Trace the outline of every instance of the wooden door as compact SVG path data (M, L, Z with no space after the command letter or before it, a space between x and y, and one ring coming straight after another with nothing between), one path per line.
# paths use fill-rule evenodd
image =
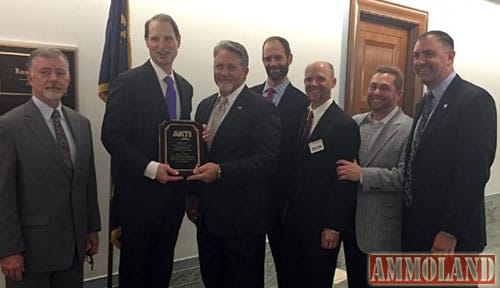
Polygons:
M359 85L354 85L353 90L354 99L353 100L353 108L356 113L362 113L370 111L366 96L370 79L379 65L388 65L395 66L405 71L407 60L407 54L408 34L406 30L398 27L386 25L381 25L377 23L366 21L361 21L359 27L358 42L357 40L358 47L356 47L355 70L360 73L355 73L355 83L359 83Z
M379 0L351 0L350 22L349 31L346 87L345 102L345 110L352 115L365 112L370 110L367 103L366 96L368 84L375 70L378 65L391 65L399 67L405 76L404 95L400 105L408 115L413 115L415 105L422 95L422 85L416 77L412 67L412 50L417 37L427 30L427 12Z

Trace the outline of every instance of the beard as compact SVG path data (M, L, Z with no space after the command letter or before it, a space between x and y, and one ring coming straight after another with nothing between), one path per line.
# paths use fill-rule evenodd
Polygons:
M265 67L268 77L270 78L274 81L277 81L282 79L286 77L289 69L288 65L280 65L276 67L265 66L267 67Z

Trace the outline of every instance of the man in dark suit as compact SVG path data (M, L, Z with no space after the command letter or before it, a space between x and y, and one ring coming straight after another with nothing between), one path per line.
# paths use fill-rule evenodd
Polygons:
M83 287L83 265L86 255L92 256L98 252L98 233L101 227L98 207L92 136L90 122L79 113L61 104L61 98L66 92L70 81L69 66L66 56L59 50L52 48L41 48L33 51L28 60L28 81L32 88L33 97L27 102L0 117L0 266L5 275L7 288L35 287Z
M443 31L431 31L419 36L413 50L413 63L416 74L427 87L428 92L422 101L418 104L407 151L403 219L403 249L409 251L442 252L446 253L461 252L481 252L486 244L484 194L484 188L490 176L490 168L495 158L496 140L496 112L494 100L487 91L463 79L454 72L453 65L455 55L453 39Z
M389 66L379 66L369 82L367 94L367 102L371 109L370 112L354 115L353 118L360 127L361 143L359 154L359 161L338 160L337 174L340 180L349 180L355 182L359 182L356 201L356 213L343 238L349 287L368 287L368 254L376 252L401 252L401 200L406 146L412 123L412 119L408 116L397 106L403 95L404 85L403 74L397 67Z
M191 110L192 86L181 76L173 70L172 65L178 50L181 38L175 21L168 15L158 14L145 23L145 39L151 59L141 66L121 74L113 81L107 103L102 129L102 142L111 156L112 173L119 221L122 227L120 266L119 276L121 288L132 287L168 287L172 269L174 248L183 216L185 202L183 184L171 182L183 180L179 173L167 164L159 162L159 124L170 119L189 119Z
M296 141L298 136L300 121L308 102L306 95L301 91L293 86L288 79L287 75L289 66L292 62L293 58L288 40L278 36L273 36L266 39L263 44L262 51L262 60L268 77L264 83L253 87L251 89L267 98L277 106L280 114L282 136L281 141L278 167L271 179L270 186L270 198L269 221L270 227L267 235L274 261L277 277L278 287L284 287L285 277L284 244L285 239L284 234L283 216L285 203L290 196L290 191L293 181L290 181L293 174L293 158L295 153Z
M296 175L292 179L296 179L294 195L289 207L286 219L286 232L288 247L287 254L287 287L307 287L324 288L332 286L341 236L354 212L357 182L338 180L335 173L336 161L343 159L353 160L357 158L360 142L359 129L354 120L337 106L331 97L331 90L337 85L333 67L329 62L318 61L306 66L304 83L306 92L311 104L303 118L296 156Z
M275 170L278 158L281 133L278 110L274 105L248 88L245 83L248 72L248 55L246 50L241 44L231 41L222 41L214 48L214 76L219 92L203 100L198 106L195 118L198 123L207 123L207 144L206 163L194 170L194 174L187 179L201 181L196 192L200 198L199 207L199 215L196 220L200 266L204 284L208 288L245 288L255 288L264 287L265 234L267 230L267 213L269 193L269 178Z

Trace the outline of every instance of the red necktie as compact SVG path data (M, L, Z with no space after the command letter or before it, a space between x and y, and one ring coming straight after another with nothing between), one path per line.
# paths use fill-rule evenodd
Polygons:
M272 102L274 93L275 91L274 89L270 87L270 88L267 89L267 91L266 98L270 101Z
M313 117L313 112L314 111L310 110L307 116L306 122L304 128L302 136L302 143L306 143L309 139L311 131L314 115Z

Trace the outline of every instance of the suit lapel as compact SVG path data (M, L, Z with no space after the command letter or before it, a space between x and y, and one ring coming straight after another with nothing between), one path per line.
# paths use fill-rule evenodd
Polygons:
M328 127L331 127L334 122L333 119L335 113L334 113L336 108L336 104L337 103L333 102L331 104L326 110L319 120L316 126L312 132L309 141L314 140L321 139L324 132L328 130Z
M77 175L79 169L82 156L86 147L83 147L83 143L85 143L85 139L86 131L87 127L85 127L83 122L78 120L73 113L68 113L67 108L63 106L63 112L67 120L69 128L70 128L76 148L75 159L73 159L74 165L73 170L73 175Z
M30 129L36 138L42 145L46 149L48 153L62 169L68 177L71 177L65 163L62 155L57 146L57 144L44 119L40 112L31 99L25 105L24 115L26 124Z
M242 110L243 112L246 107L247 88L246 85L240 93L236 98L233 104L227 113L219 126L217 132L214 136L212 147L216 145L213 145L216 143L219 136L223 138L225 132L232 123L239 123L238 118L241 114ZM214 106L215 102L212 105L212 110Z
M144 69L144 73L142 73L142 78L143 86L140 87L145 87L144 94L145 102L147 98L148 99L154 103L154 107L158 107L155 109L160 109L158 114L163 116L161 117L166 120L170 118L169 117L164 96L156 73L151 63L148 61L141 67ZM152 95L147 95L149 93ZM155 113L152 111L153 115Z
M462 80L457 74L445 91L440 101L437 105L425 129L421 143L419 146L421 147L422 145L433 131L434 131L436 126L441 122L444 117L448 112L450 108L448 107L455 104L456 97L453 96L457 93L459 84Z
M398 107L398 110L388 122L382 129L382 130L376 139L374 139L373 145L368 153L369 157L364 165L368 167L376 157L380 151L387 143L391 139L399 132L399 128L401 124L401 120L402 112Z

